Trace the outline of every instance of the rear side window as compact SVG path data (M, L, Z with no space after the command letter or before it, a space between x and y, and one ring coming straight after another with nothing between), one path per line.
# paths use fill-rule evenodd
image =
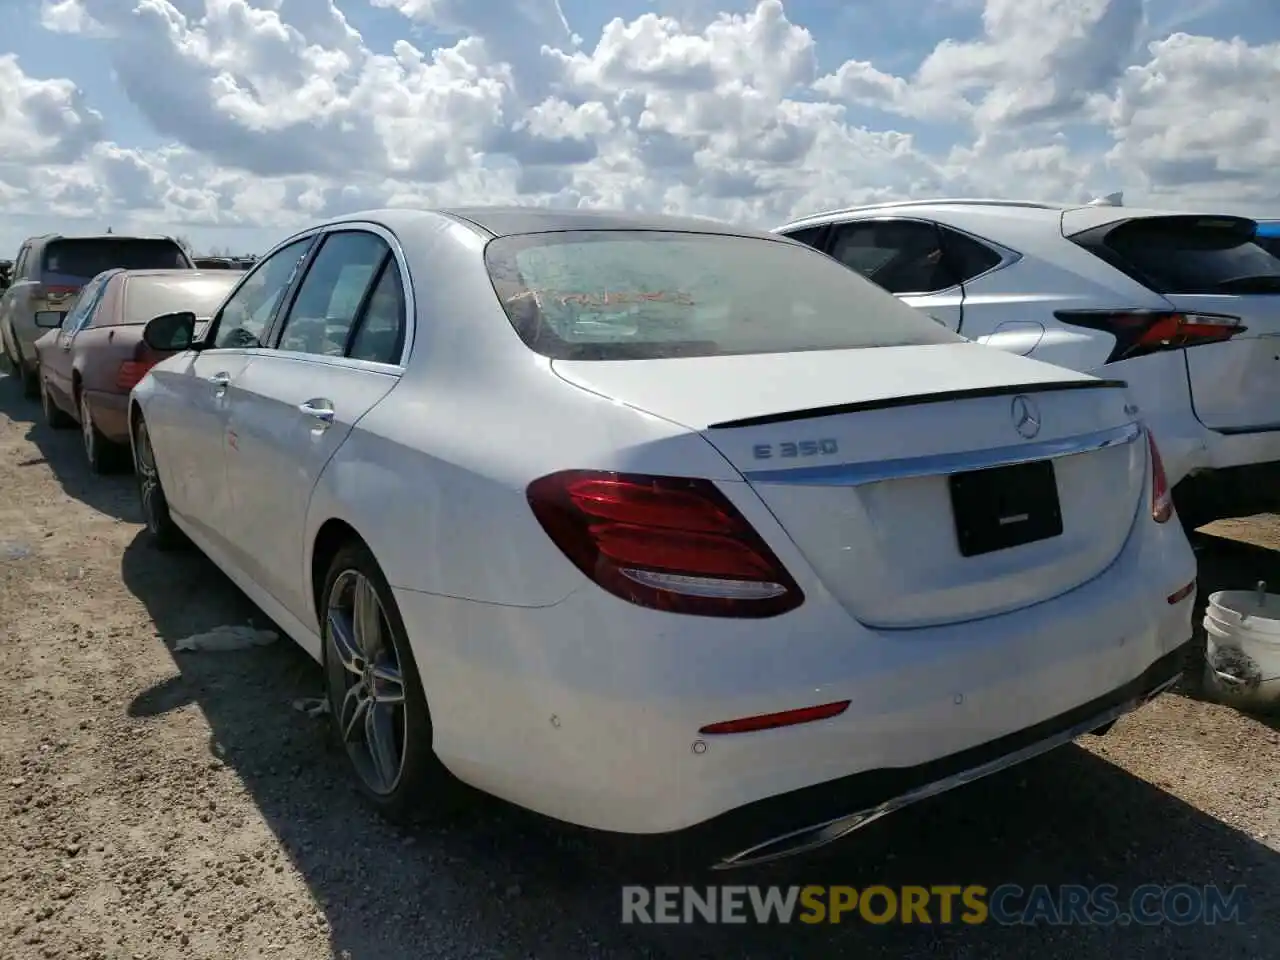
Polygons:
M181 247L173 240L109 236L98 238L69 238L50 241L45 249L41 265L43 281L47 283L81 285L100 273L113 268L136 269L157 269L190 268L190 262Z
M1277 231L1275 227L1271 227L1265 235L1261 231L1255 239L1256 244L1266 250L1274 256L1280 257L1280 231Z
M179 276L144 276L130 277L126 280L124 307L119 316L119 323L125 325L145 324L155 317L163 314L188 311L194 313L199 321L205 321L212 317L240 276L234 272L223 275L205 276L191 278Z
M1160 294L1223 294L1280 293L1280 259L1254 241L1255 225L1251 220L1229 217L1168 216L1139 218L1094 229L1070 238Z
M966 282L995 267L1002 259L1001 254L975 239L945 227L939 226L945 247L945 255L952 270L960 282Z
M783 233L784 236L812 247L819 247L825 231L825 225L812 226L814 227L801 228L796 230Z
M554 359L607 360L778 353L959 342L963 340L826 256L800 246L769 239L654 231L570 231L496 238L486 246L485 259L495 290L515 330L532 350Z

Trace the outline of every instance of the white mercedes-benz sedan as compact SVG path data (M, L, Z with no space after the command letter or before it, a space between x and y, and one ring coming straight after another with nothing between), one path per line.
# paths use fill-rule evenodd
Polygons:
M1172 506L1156 447L1121 384L970 343L818 251L775 235L703 220L521 208L374 211L331 221L290 237L252 267L199 335L190 313L153 318L144 336L155 350L181 350L153 366L131 395L132 445L149 532L162 547L190 539L324 668L331 711L363 792L393 820L445 811L459 781L568 823L625 834L704 838L713 866L758 862L822 845L885 813L1104 728L1175 681L1190 636L1196 565Z

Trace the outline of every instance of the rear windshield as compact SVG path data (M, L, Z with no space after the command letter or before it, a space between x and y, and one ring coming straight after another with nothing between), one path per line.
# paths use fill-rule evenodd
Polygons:
M155 269L188 268L191 264L181 247L172 240L117 237L63 239L50 242L45 250L42 265L45 281L77 282L81 285L101 272L114 268L135 269Z
M963 342L961 338L832 259L809 248L779 240L653 231L569 231L498 238L489 243L484 256L494 287L515 330L532 350L555 359L607 360L795 352Z
M1105 246L1132 267L1134 274L1160 293L1185 294L1280 293L1280 259L1255 241L1253 222L1234 218L1194 217L1152 217L1129 222L1113 229L1106 235Z
M179 277L130 277L125 288L125 300L121 320L121 324L144 324L160 314L188 311L194 313L198 320L207 320L212 316L240 277L238 273L229 273L195 278Z

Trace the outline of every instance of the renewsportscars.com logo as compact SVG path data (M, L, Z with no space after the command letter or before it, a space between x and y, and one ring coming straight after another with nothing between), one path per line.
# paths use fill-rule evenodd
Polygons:
M1143 884L1124 895L1116 885L1037 885L1027 888L1012 883L991 888L979 885L887 886L820 886L762 887L756 886L660 887L626 886L622 888L622 922L629 924L753 923L764 924L832 924L852 921L873 924L1062 925L1177 925L1241 923L1245 888L1237 886L1225 891L1213 886Z

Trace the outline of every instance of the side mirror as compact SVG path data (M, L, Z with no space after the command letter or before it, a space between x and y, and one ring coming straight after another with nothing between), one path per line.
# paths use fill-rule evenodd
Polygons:
M37 328L46 329L56 329L62 326L66 314L59 311L37 311L34 316L34 323Z
M143 331L143 339L147 346L158 351L180 351L190 349L194 341L196 318L193 312L176 312L157 316L147 323Z

